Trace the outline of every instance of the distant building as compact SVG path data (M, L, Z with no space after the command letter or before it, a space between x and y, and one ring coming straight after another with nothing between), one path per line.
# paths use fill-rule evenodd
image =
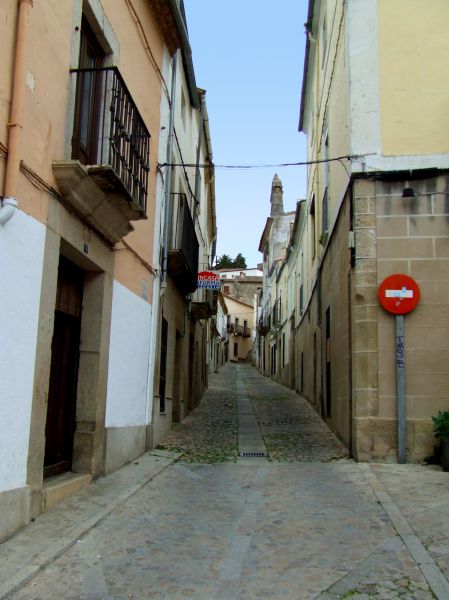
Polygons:
M222 293L235 299L252 304L254 301L254 297L257 292L262 286L263 277L262 279L263 272L257 268L252 269L238 270L232 270L222 269L216 272L220 275L222 283Z
M228 323L234 323L236 317L239 318L233 311L241 311L241 307L230 300L236 301L245 305L244 311L246 316L240 323L244 330L230 331L228 326L228 331L230 335L228 351L228 357L231 360L240 355L240 359L247 359L250 352L252 360L256 359L253 353L253 343L255 339L255 328L257 305L256 299L262 287L263 277L263 271L258 268L249 268L245 269L221 269L217 272L220 276L222 284L222 292L229 312L228 319ZM254 313L249 319L247 315L249 305ZM243 335L245 342L241 343L241 338L235 336ZM240 348L237 354L233 353L236 347ZM247 337L251 340L249 343Z
M287 294L284 278L279 279L279 274L286 256L291 229L295 218L295 212L284 212L282 183L276 173L273 178L270 199L271 210L260 240L259 250L263 255L263 282L262 291L258 295L257 334L257 354L258 366L262 373L273 376L278 381L283 380L279 370L285 368L286 345L289 339L280 333L286 318Z
M245 361L252 362L252 356L253 342L252 335L254 324L254 305L239 301L225 295L224 297L228 312L227 317L227 330L229 338L228 360L232 362Z

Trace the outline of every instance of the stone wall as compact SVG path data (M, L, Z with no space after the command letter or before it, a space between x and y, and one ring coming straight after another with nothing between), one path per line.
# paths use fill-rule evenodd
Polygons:
M392 181L384 180L356 182L354 196L356 259L353 290L354 388L356 455L359 460L396 460L396 428L395 318L378 307L377 287L385 277L394 273L404 273L415 279L421 290L421 300L416 310L405 316L407 453L408 460L419 461L432 454L435 441L432 432L431 416L441 410L449 410L449 365L447 358L449 346L449 181L447 174L419 179ZM414 196L403 197L404 188L413 189Z

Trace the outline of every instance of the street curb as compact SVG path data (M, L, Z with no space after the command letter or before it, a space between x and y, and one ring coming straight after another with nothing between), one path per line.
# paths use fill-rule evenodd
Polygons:
M409 524L382 484L378 479L368 463L357 463L360 469L363 473L380 504L388 516L393 526L426 580L435 596L439 600L447 600L449 597L449 582L439 568Z
M39 555L37 561L18 570L17 573L8 579L0 585L0 600L6 599L13 593L28 583L33 577L66 552L73 546L83 537L115 510L119 506L134 495L147 484L158 476L168 467L179 459L182 453L172 453L156 451L151 451L147 454L160 458L164 458L168 461L158 467L151 475L140 482L132 486L110 502L94 516L87 520L82 525L71 532L70 536L63 536L50 550L44 551Z

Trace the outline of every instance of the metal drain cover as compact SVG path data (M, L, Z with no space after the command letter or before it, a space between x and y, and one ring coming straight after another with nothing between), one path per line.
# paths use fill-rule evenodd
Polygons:
M267 453L263 451L242 451L244 452L240 452L239 455L241 457L267 457Z

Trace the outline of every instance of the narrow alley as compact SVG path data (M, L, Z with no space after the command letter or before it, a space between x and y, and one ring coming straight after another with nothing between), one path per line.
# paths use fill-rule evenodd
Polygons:
M0 546L0 597L27 600L98 600L102 599L219 600L292 599L414 599L449 598L449 531L440 515L447 514L449 499L445 473L435 466L358 464L347 458L345 450L303 398L259 374L250 364L227 364L209 379L209 389L199 407L165 437L159 447L40 516L30 526Z

